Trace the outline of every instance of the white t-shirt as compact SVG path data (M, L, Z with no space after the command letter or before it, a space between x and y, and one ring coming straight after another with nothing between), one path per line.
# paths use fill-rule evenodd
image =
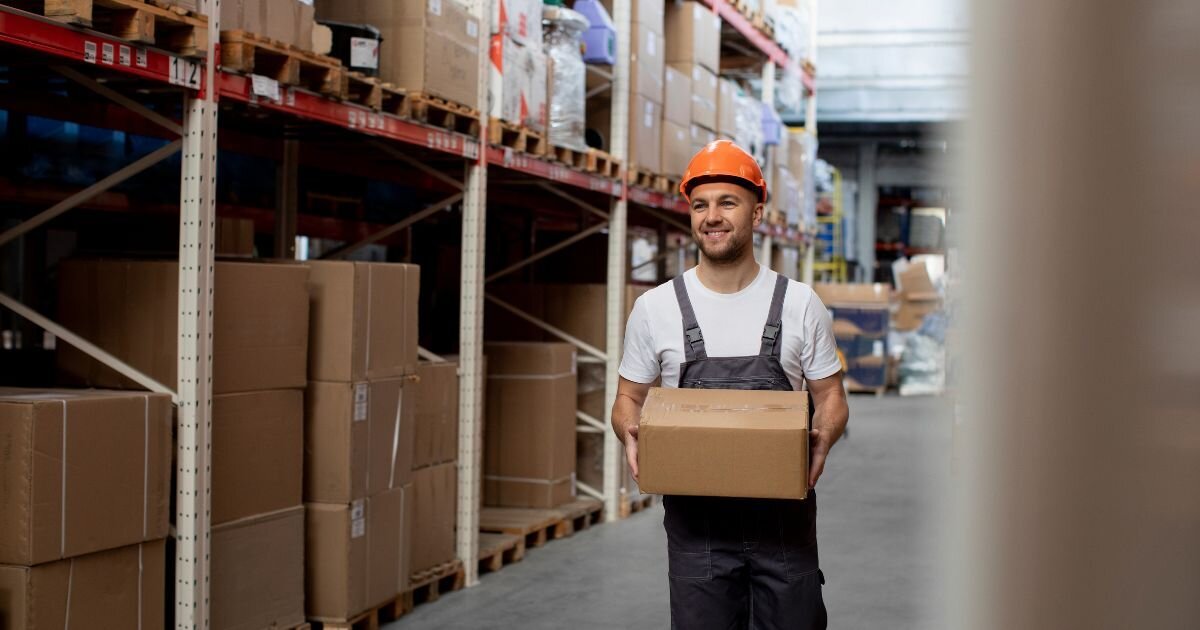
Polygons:
M758 275L745 289L733 294L716 293L702 285L694 268L684 273L685 284L703 336L708 357L752 356L760 352L763 331L778 274L760 265ZM628 320L619 375L628 380L647 385L661 375L663 387L678 387L681 362L685 361L682 316L672 283L668 281L637 298ZM781 363L795 390L800 390L805 379L815 380L831 376L840 370L830 314L808 285L789 280L782 313L783 344L781 350Z

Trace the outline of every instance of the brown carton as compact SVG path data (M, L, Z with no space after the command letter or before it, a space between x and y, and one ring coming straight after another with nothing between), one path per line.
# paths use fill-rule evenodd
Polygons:
M410 571L408 560L411 526L409 502L410 487L390 490L376 496L346 504L310 503L306 505L306 568L304 576L307 599L307 613L310 618L327 621L344 621L368 609L382 604L407 588Z
M303 265L241 262L217 262L215 266L212 330L212 389L214 394L304 387L308 344L307 270ZM59 266L59 320L64 326L169 387L177 386L178 263L174 261L128 261L70 260ZM60 371L90 386L134 389L142 388L67 344L59 344L58 363Z
M299 390L270 390L259 392L217 395L212 400L212 524L216 525L254 515L296 506L302 504L303 466L303 392Z
M691 123L691 109L692 79L690 74L679 70L672 66L666 66L664 70L664 89L663 116L664 120L686 126Z
M44 390L0 388L0 563L33 565L161 538L167 536L170 484L172 411L170 397L158 394L91 390Z
M215 248L217 256L226 256L250 258L254 256L254 225L252 220L246 219L222 217L217 219Z
M889 286L881 283L869 284L829 283L818 282L811 285L814 291L825 306L853 306L880 307L886 308L889 302L891 293Z
M692 124L690 127L691 143L692 154L697 153L710 143L717 139L715 132L701 126Z
M272 39L294 47L297 43L298 19L298 0L260 0L264 17L261 34Z
M405 485L411 478L415 405L412 399L414 386L411 378L401 378L366 382L351 383L314 381L309 384L306 400L304 446L304 499L311 502L346 503Z
M699 64L714 72L719 70L720 39L721 19L708 7L694 0L685 2L671 2L666 5L665 28L667 35L667 45L666 60L668 64L685 63L694 63Z
M801 499L807 496L808 462L808 393L801 391L748 391L700 389L652 388L642 409L639 438L639 484L643 492L655 494Z
M630 80L631 89L638 94L658 103L664 102L664 81L663 74L665 66L663 37L660 29L648 24L634 24L633 37L631 41Z
M669 66L680 72L685 74L691 78L691 85L690 122L708 129L715 129L718 122L717 110L718 106L719 89L717 76L710 70L698 64L690 63L673 63Z
M414 469L456 460L458 451L458 364L454 362L435 363L423 362L418 364L417 373L418 381L413 387L414 412L413 465Z
M410 565L412 573L424 571L454 560L456 556L457 488L457 465L453 462L421 469L415 473L412 488L412 532Z
M428 2L380 0L324 0L317 3L317 15L320 19L372 25L380 29L382 37L379 54L381 79L413 92L421 92L478 109L479 55L483 53L479 46L479 22L471 17L466 7L456 0L437 0Z
M304 507L296 506L291 508L252 517L214 527L211 536L210 575L211 600L211 630L257 630L261 628L292 628L304 622Z
M629 120L630 128L629 151L629 160L630 164L644 170L657 173L661 167L661 132L659 128L662 118L662 105L641 95L634 94L630 99ZM588 109L588 127L607 129L612 112L608 107ZM604 126L598 126L602 121Z
M662 171L669 175L680 175L685 171L688 164L693 155L691 136L689 126L685 124L679 124L672 121L664 121L662 126L663 132L663 154Z
M0 628L7 630L34 630L83 627L93 630L162 629L165 621L165 541L154 541L108 550L35 566L0 566Z
M265 32L265 3L261 0L221 0L221 18L220 25L222 30L241 30L261 34Z
M631 6L631 16L634 23L651 25L657 32L662 33L663 29L664 13L664 0L633 0ZM606 2L606 7L611 10L611 3Z
M721 136L733 138L737 133L737 95L739 90L737 84L728 79L718 79L718 104L717 111L718 117L716 130Z
M309 379L320 381L356 381L397 377L412 374L417 362L417 316L419 288L419 267L407 264L330 261L307 262L311 273L309 281L312 294L309 367Z
M573 493L573 476L575 468L576 378L574 347L563 343L512 343L487 343L488 369L484 467L484 501L489 505L517 507L548 508L569 501Z

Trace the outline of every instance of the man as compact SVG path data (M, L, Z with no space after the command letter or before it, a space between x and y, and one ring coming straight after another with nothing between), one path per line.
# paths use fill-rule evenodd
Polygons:
M679 189L690 205L691 227L700 251L699 266L639 297L629 318L612 425L623 442L634 478L638 476L637 444L640 413L651 383L660 377L663 387L794 390L807 384L815 409L810 440L809 487L817 485L829 451L846 427L848 412L830 316L811 289L758 265L753 256L753 229L762 222L767 190L760 168L750 155L726 139L706 145L690 162ZM818 566L815 524L816 494L802 501L709 497L665 496L672 626L678 630L741 628L825 629L828 623L820 589L825 579Z

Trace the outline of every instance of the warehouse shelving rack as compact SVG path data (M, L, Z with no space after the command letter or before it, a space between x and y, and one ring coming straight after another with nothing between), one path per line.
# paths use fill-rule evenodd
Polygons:
M6 64L63 78L105 106L73 108L69 115L87 118L87 124L159 134L169 142L81 190L65 194L49 208L0 233L0 248L180 152L178 382L159 383L10 296L0 293L0 304L151 390L170 394L178 407L175 534L176 540L174 617L177 628L208 627L211 439L212 316L218 134L234 123L280 133L282 144L280 188L274 220L276 253L290 254L304 218L296 215L300 136L333 132L380 157L402 162L438 196L390 225L337 225L329 230L350 244L333 253L337 257L389 236L455 204L462 207L461 282L459 309L460 414L458 544L469 584L476 582L479 488L482 451L483 315L486 283L524 267L585 237L577 235L497 272L486 274L484 260L490 168L506 182L516 180L601 219L584 233L608 232L607 279L607 334L605 348L583 348L585 355L606 364L606 406L615 399L625 287L628 273L626 228L631 207L670 228L687 232L685 204L678 196L626 185L623 177L603 177L486 143L486 116L477 136L466 136L286 86L218 69L219 0L201 0L201 13L207 15L210 32L202 58L189 58L0 5L0 45ZM775 69L795 63L724 0L704 0L762 54L764 101L773 99ZM608 519L619 514L620 444L603 419L581 418L581 430L605 433L605 487L592 490L604 499ZM611 154L624 164L628 155L629 58L622 55L613 70L613 127ZM793 228L765 227L760 230L766 251L777 245L802 246L807 236ZM619 49L628 51L632 20L630 0L614 0ZM805 64L809 128L816 130L811 64ZM469 0L468 5L482 24L490 18L490 0ZM479 102L486 98L486 56L480 56ZM486 50L487 29L480 29L480 50ZM153 131L129 113L152 123ZM0 110L10 103L0 94ZM437 358L422 348L423 358Z

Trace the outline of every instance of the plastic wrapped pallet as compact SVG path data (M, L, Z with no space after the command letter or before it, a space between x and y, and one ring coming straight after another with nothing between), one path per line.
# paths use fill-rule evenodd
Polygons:
M784 110L797 110L802 106L804 89L801 72L793 65L784 70L778 77L776 93L777 104Z
M540 49L522 45L504 34L493 35L491 55L492 75L489 83L491 110L491 116L500 118L510 123L526 127L538 133L545 133L547 115L547 57Z
M582 14L562 7L546 6L543 13L546 25L544 33L544 49L551 66L548 91L548 136L551 144L585 152L587 147L584 141L586 122L585 108L586 100L585 82L586 72L581 51L582 36L590 24Z
M736 97L737 108L736 143L753 156L762 165L765 161L765 150L762 119L762 106L760 101L748 96L740 95Z
M511 39L523 45L536 49L540 49L542 45L542 0L498 0L491 4L492 13L491 18L491 34L505 34Z

